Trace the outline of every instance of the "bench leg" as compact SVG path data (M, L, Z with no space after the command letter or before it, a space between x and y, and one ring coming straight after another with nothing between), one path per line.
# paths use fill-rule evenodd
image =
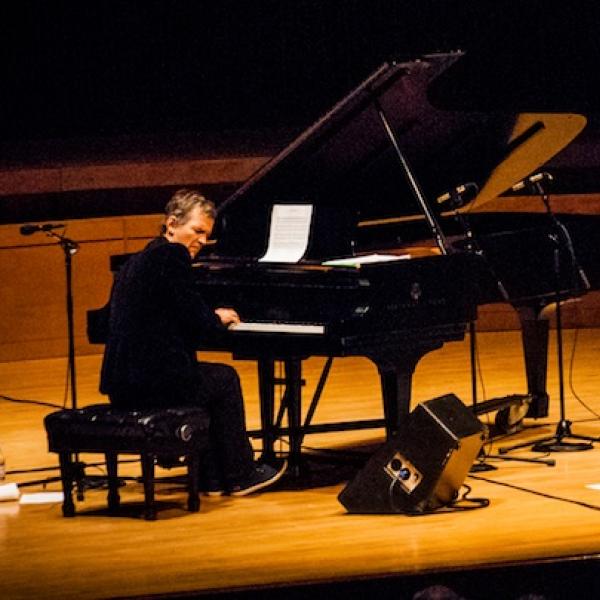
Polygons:
M72 463L72 470L73 476L76 486L77 493L76 496L78 501L84 501L85 482L84 484L85 474L84 463L79 460L79 455L77 452L74 456L74 459Z
M141 455L142 476L143 480L145 501L144 514L144 518L147 520L156 520L156 510L154 494L155 476L155 456L151 453L144 452Z
M193 512L198 512L200 508L199 481L199 456L197 452L193 452L187 455L186 460L188 467L188 511Z
M59 461L64 500L63 499L62 511L64 517L73 517L75 514L75 508L72 497L72 492L74 475L73 471L74 467L70 452L59 452Z
M111 452L105 452L105 458L107 467L108 485L108 511L113 514L118 512L120 505L120 497L118 489L119 488L118 471L118 457L117 453Z

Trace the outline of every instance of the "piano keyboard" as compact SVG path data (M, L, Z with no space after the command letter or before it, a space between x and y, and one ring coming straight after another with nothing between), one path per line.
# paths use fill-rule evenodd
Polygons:
M275 322L240 322L239 324L231 325L229 329L242 332L271 333L297 334L306 335L323 335L325 332L325 325L314 324Z

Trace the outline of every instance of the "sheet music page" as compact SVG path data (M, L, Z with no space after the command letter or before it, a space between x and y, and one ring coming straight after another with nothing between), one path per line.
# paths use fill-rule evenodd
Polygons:
M358 256L336 259L329 260L321 263L326 266L342 266L359 268L363 264L369 264L386 262L410 259L412 257L408 254L402 255L396 255L378 254L373 254Z
M308 244L313 209L313 205L274 205L272 211L268 247L265 255L258 261L271 262L296 263L305 255Z

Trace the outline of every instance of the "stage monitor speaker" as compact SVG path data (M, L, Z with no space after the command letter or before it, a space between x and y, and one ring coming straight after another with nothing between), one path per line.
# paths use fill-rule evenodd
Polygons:
M452 393L420 403L410 414L396 436L383 445L340 493L338 499L348 512L369 514L386 513L422 514L450 504L457 499L459 491L485 440L485 436L482 424L468 408Z

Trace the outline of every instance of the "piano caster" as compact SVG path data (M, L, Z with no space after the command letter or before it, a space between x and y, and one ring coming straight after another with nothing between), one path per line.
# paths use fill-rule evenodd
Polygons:
M519 400L517 395L513 395L514 403L497 411L495 418L495 425L498 431L502 433L511 435L523 429L523 420L528 415L532 399L530 396L524 396Z
M538 394L533 394L531 402L529 403L528 410L525 417L530 418L538 418L547 417L549 413L549 397L547 393L542 393Z
M494 421L497 432L506 435L511 435L523 430L523 417L520 418L511 413L511 408L506 408L501 410L497 413Z

